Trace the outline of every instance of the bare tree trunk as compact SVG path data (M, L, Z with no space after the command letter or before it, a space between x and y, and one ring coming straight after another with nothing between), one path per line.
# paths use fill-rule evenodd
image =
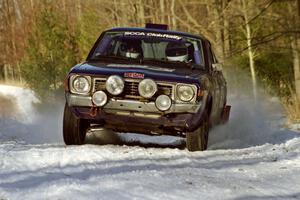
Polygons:
M30 0L30 5L32 11L34 7L34 0Z
M18 23L20 23L22 19L20 8L19 3L17 0L13 0L14 9L15 17L16 19L14 20Z
M247 6L245 0L242 0L242 10L245 21L246 33L247 45L248 51L248 55L250 67L251 74L253 87L253 93L254 99L256 102L257 98L257 83L255 69L254 52L252 46L252 35L251 28L249 22L249 17L247 11Z
M298 100L300 101L300 57L298 49L297 38L293 37L291 37L291 45L293 56L293 67L294 71L295 85L296 95Z
M121 22L120 24L120 17L116 14L118 6L118 2L117 4L116 0L114 0L113 3L113 15L115 20L116 26L120 26Z
M122 21L121 25L130 26L131 26L131 16L129 15L128 14L129 11L133 11L131 10L133 9L131 5L132 5L133 2L131 1L126 1L126 3L120 10L122 14L121 15L122 19L121 23Z
M298 24L299 25L300 21L299 23L300 19L300 0L297 0L297 9L298 13L297 11L298 15L298 21L299 19Z
M215 44L216 53L218 57L221 62L224 62L224 57L225 59L224 52L224 46L223 33L223 29L224 27L222 25L223 20L222 11L222 5L220 1L219 0L215 0L213 4L213 9L212 7L214 14L214 28L216 36L216 46Z
M175 16L176 16L175 11L175 0L171 0L171 10L172 24L172 29L175 29L173 30L177 29L177 24Z
M300 64L299 41L299 34L294 34L296 35L292 37L291 44L293 55L293 66L294 70L295 84L296 96L299 102L300 100ZM300 0L297 0L297 9L296 26L299 31L300 25Z
M8 68L7 64L4 64L4 81L7 82L8 80Z
M82 15L82 11L81 0L77 0L76 3L76 7L77 13L76 11L77 15L77 20L80 21L81 21Z
M5 67L5 81L7 81L9 79L13 78L13 74L11 69L11 65L10 64L16 57L15 37L15 32L14 25L12 21L11 16L10 4L8 0L6 0L4 8L5 8L5 29L7 33L5 34L9 35L5 42L5 59L4 63Z
M64 0L62 0L62 8L65 13L66 11L66 1Z
M139 13L140 25L143 26L145 25L145 12L144 7L143 0L139 0L138 4L139 6L138 5L139 9Z
M299 39L299 34L295 33L294 35L290 36L290 40L292 52L293 64L294 77L295 89L295 94L298 101L300 101L300 66ZM296 26L296 29L300 27L300 0L296 0L298 1L290 3L288 5L288 10L290 14L294 13L297 15L295 16L294 14L293 19L294 23L290 24L294 27ZM293 9L294 3L296 3L296 13Z
M152 3L154 11L154 15L153 22L155 23L159 23L160 21L160 16L159 9L157 9L159 5L160 4L156 4L159 3L155 0L153 0Z
M170 1L166 1L166 8L167 12L166 13L166 19L167 17L166 21L168 22L166 22L169 27L170 27L171 23L171 13L169 12L170 10Z
M162 20L159 22L165 24L165 7L164 0L160 0L160 6L161 18L160 19Z
M13 0L14 7L13 5L13 7L15 12L15 18L13 19L11 19L11 23L12 37L12 42L13 52L16 68L18 70L14 70L15 74L14 79L18 78L18 81L22 82L21 74L21 70L17 56L16 39L16 32L15 34L16 28L16 22L19 23L21 23L22 18L20 8L18 2L19 1Z
M11 65L12 64L7 64L8 79L9 80L14 80L14 71Z
M7 40L5 43L5 49L4 64L4 79L6 83L9 78L9 64L8 66L9 60L8 55L10 55L11 54L9 46L9 42ZM6 18L7 20L7 15Z
M204 27L192 16L190 12L187 8L186 4L181 0L177 0L178 5L180 5L183 11L182 15L183 14L185 14L187 19L188 20L181 21L181 23L183 23L187 24L188 31L193 30L197 30L196 34L201 32L206 38L212 42L216 40L214 40L214 35L209 32L206 27ZM179 18L177 18L178 20L179 22ZM188 23L191 22L191 24Z
M227 17L226 12L223 12L223 28L224 26L223 30L223 34L224 50L224 54L225 58L229 56L231 49L230 39L229 26L229 21ZM227 0L223 0L223 9L224 11L226 7L229 2Z

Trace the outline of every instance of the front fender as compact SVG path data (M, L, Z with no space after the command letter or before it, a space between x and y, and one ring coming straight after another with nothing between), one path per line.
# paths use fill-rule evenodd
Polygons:
M204 91L204 95L202 99L201 106L197 113L196 113L187 120L186 127L187 130L185 131L191 132L196 130L202 123L203 117L205 112L208 112L210 102L211 98L211 95L206 91Z

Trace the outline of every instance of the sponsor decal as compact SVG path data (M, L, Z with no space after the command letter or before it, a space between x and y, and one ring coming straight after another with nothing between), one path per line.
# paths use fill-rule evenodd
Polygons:
M131 78L144 78L144 74L140 73L130 72L126 72L125 74L124 72L124 77Z
M181 40L182 38L181 36L168 34L162 33L145 32L124 32L124 35L127 36L140 36L153 37L164 38L177 40Z

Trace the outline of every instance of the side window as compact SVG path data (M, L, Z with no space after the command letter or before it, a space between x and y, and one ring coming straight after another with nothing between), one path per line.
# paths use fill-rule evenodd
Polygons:
M200 40L196 41L194 41L192 42L194 50L193 54L194 61L196 64L205 66L204 60L203 49L202 41Z

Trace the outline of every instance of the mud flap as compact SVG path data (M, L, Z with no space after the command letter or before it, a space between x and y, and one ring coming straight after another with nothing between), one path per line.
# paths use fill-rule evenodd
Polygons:
M221 123L224 124L228 122L230 114L231 106L230 105L226 105L224 108L223 112L222 113L221 119Z

